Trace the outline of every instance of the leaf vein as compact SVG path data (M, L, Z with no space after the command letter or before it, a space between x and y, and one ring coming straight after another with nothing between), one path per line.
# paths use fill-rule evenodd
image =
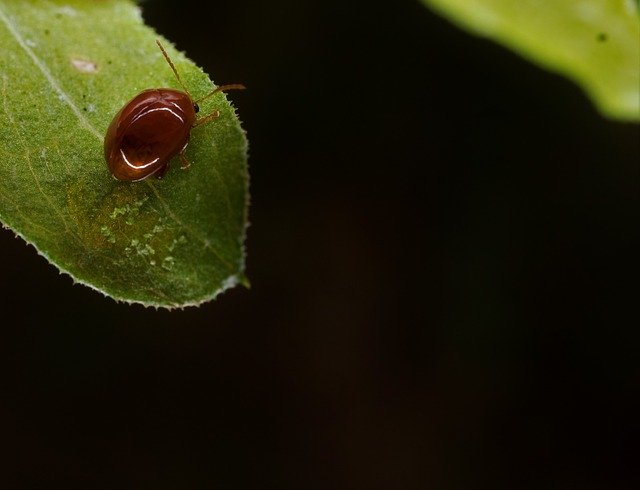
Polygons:
M211 250L214 254L229 270L233 272L234 268L232 264L231 264L219 254L217 250L212 246L209 240L204 237L196 230L182 222L177 215L173 212L168 204L160 194L157 188L152 183L148 181L145 181L167 213L178 225L187 231L193 236L202 242L205 248Z
M36 55L30 47L26 43L22 37L18 29L0 6L0 19L19 45L32 60L47 80L51 86L58 94L63 101L69 106L83 126L100 140L102 140L100 133L92 126L72 100L49 71L42 61Z

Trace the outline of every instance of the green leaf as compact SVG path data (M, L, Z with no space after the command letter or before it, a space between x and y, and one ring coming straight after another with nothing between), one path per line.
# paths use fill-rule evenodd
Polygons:
M33 246L53 264L76 280L117 300L167 308L196 305L245 280L243 245L247 218L248 186L245 137L234 110L221 93L204 102L201 115L219 109L221 117L210 123L193 129L186 155L193 165L184 171L175 160L163 180L151 179L135 183L115 181L109 173L103 154L103 137L112 118L126 102L145 88L180 87L156 45L157 34L143 24L138 6L127 0L86 1L0 0L0 113L0 220ZM208 93L214 85L198 67L164 42L193 97Z
M426 4L466 29L499 42L546 68L571 78L583 88L604 115L624 120L640 120L640 20L637 0L421 0Z

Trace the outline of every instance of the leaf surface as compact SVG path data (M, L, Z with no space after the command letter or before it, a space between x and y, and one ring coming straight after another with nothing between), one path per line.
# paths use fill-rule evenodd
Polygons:
M143 89L165 87L180 88L156 45L157 34L143 24L138 6L127 0L75 1L22 1L0 0L0 114L0 218L3 224L30 243L54 265L77 281L118 300L168 308L200 304L244 279L244 240L247 217L248 185L245 136L233 109L222 93L204 101L200 115L219 109L221 117L210 123L193 129L186 155L193 165L184 171L176 158L163 180L151 179L134 183L115 181L109 173L103 154L103 141L108 125L121 107ZM194 99L209 92L213 86L207 75L165 41L166 47Z
M564 75L580 84L605 116L625 120L640 120L640 19L637 0L421 0L427 5L466 29L499 42L546 68Z

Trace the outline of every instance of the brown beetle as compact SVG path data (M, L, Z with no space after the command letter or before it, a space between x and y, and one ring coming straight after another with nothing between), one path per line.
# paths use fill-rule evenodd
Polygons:
M189 163L184 154L189 141L191 129L220 117L219 112L215 111L198 119L196 115L199 111L198 103L219 92L234 89L245 89L241 84L222 85L198 100L194 101L161 43L156 42L184 91L166 88L144 90L130 101L116 114L109 127L104 140L105 158L111 173L116 179L126 181L139 181L153 175L160 179L166 172L171 159L177 155L181 158L183 168L189 167Z

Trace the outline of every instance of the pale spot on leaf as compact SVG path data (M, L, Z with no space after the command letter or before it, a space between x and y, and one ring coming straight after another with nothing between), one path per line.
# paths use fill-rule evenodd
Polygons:
M71 61L72 66L82 73L86 73L91 74L97 73L98 67L96 63L92 61L84 59L76 58L72 58Z

